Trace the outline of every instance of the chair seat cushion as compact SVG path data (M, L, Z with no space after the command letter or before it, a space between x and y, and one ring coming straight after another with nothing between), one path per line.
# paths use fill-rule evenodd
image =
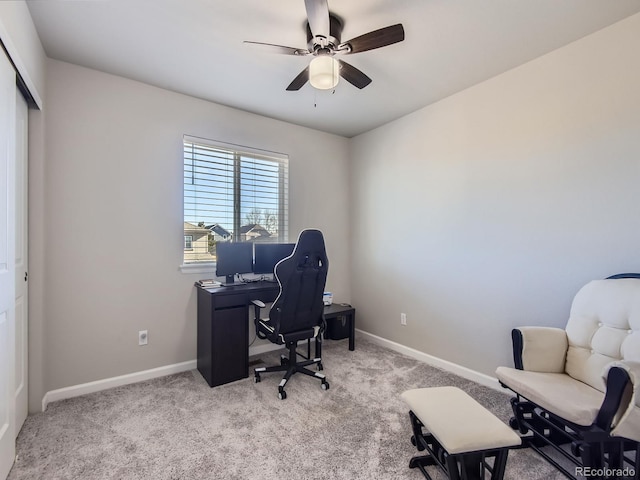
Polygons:
M290 342L295 342L299 340L303 340L313 338L316 336L317 328L306 328L304 329L286 333L276 334L274 328L268 319L260 319L257 323L258 330L266 335L269 340L277 344L286 344Z
M563 373L546 373L527 371L506 367L499 367L496 371L497 378L510 389L546 410L575 424L583 426L589 426L593 424L604 399L604 393Z

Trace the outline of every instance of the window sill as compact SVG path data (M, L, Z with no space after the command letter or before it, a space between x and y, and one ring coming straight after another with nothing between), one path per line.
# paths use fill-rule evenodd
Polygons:
M198 274L207 273L211 277L215 276L215 272L216 264L213 262L203 262L201 263L191 263L183 264L179 266L181 273L186 274Z

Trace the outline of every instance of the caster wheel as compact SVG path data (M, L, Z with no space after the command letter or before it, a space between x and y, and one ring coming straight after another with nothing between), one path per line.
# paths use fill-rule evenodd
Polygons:
M325 381L324 380L321 384L321 388L324 390L328 390L330 387L329 383Z
M284 390L280 390L278 394L278 398L281 400L283 400L287 398L286 392Z
M417 444L415 436L412 435L411 438L411 442L413 446L417 446Z
M254 382L257 383L259 383L261 380L260 376L258 375L260 374L255 374L254 378Z
M288 358L282 355L280 357L280 362L281 366L287 365L289 362Z
M323 366L322 363L318 363L317 366L318 371L322 371L323 370Z

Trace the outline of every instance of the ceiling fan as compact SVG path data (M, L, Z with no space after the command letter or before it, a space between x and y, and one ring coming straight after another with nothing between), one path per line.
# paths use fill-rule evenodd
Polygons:
M357 68L342 60L336 60L334 56L358 53L390 45L404 40L404 30L402 24L398 24L382 28L359 36L345 42L341 42L343 23L337 16L329 12L327 0L305 0L305 6L308 20L306 24L307 38L307 48L297 48L258 42L244 41L245 44L261 48L269 52L289 55L308 56L314 57L309 64L289 85L285 90L292 91L297 91L309 81L316 89L330 89L336 86L340 76L360 90L370 84L372 80L365 74Z

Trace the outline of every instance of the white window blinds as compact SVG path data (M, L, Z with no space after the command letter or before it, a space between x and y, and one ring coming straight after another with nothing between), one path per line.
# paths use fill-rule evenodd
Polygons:
M191 248L184 249L184 263L207 262L215 261L215 244L222 241L286 242L288 229L288 157L285 155L185 136L184 141L184 237L191 237Z

